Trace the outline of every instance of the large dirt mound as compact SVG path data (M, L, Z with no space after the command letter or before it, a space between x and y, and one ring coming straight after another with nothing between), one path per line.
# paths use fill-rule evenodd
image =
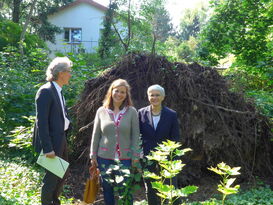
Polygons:
M179 178L181 183L189 183L203 176L209 166L214 166L220 162L224 161L231 166L242 166L242 176L249 177L255 175L268 176L273 174L270 156L272 159L272 148L270 140L270 126L267 120L263 116L259 115L251 101L247 101L241 94L235 93L230 91L226 80L214 69L207 67L203 67L197 64L188 65L181 63L170 63L163 57L140 54L131 54L126 56L119 62L107 70L97 78L91 79L87 82L80 101L74 107L77 120L78 133L75 140L76 155L85 163L88 158L93 122L97 108L102 105L102 101L107 90L113 80L120 78L126 79L132 87L132 95L135 107L138 108L148 105L146 91L149 86L153 84L160 84L166 89L166 96L164 104L177 111L180 120L181 136L181 141L185 147L190 147L194 151L183 160L187 165Z

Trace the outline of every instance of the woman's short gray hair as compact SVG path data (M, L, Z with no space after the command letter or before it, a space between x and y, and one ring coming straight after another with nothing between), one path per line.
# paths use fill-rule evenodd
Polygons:
M71 68L73 64L71 60L70 61L68 57L57 57L53 59L49 65L46 72L46 80L49 81L56 81L58 78L58 73L61 72L67 71L71 71Z
M149 96L149 92L154 91L159 91L163 97L164 95L165 97L165 92L164 88L157 84L151 86L147 89L147 93Z

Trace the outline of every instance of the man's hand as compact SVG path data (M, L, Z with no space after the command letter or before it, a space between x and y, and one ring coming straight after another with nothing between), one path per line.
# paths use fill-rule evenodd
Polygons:
M52 151L48 153L44 153L45 156L49 158L55 158L55 156L56 156L54 151Z

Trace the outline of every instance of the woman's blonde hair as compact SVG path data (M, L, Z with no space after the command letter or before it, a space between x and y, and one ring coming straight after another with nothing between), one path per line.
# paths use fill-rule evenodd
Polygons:
M118 87L123 86L126 88L126 97L122 104L120 108L122 109L124 107L129 106L133 106L132 99L131 100L130 86L126 80L122 79L118 79L113 81L108 90L103 101L103 107L114 110L112 95L113 88L114 89Z

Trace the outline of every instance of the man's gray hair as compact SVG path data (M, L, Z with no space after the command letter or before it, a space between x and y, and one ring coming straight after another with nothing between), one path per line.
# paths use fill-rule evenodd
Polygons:
M158 91L162 94L161 95L165 97L165 92L164 88L157 84L151 86L147 89L147 93L149 96L149 92L154 91Z
M67 71L71 71L71 68L73 64L71 60L70 61L68 57L57 57L53 59L49 65L46 72L46 80L49 81L56 81L58 78L58 73L61 72Z

